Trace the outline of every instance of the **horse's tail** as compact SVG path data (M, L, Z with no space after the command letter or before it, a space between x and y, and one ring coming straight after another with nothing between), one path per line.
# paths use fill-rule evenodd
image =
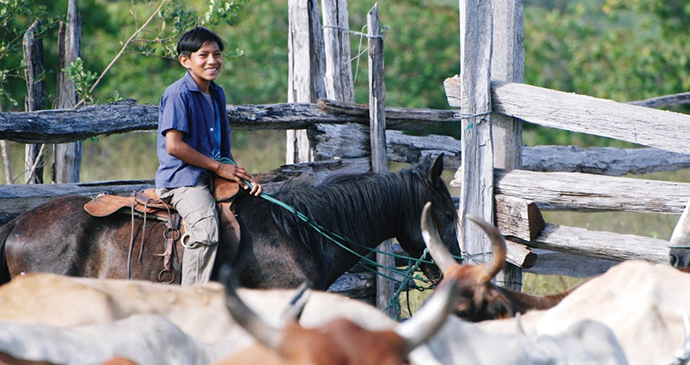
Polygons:
M14 219L9 222L1 226L0 227L0 285L4 284L10 281L11 277L10 276L9 269L6 258L5 249L7 239L9 235L14 228L16 223L16 219Z

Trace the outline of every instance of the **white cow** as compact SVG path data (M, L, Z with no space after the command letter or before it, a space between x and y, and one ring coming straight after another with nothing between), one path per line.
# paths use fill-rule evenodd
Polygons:
M75 278L36 273L17 278L0 287L0 351L16 357L65 364L96 364L117 355L130 358L139 364L209 364L253 343L252 339L231 320L225 305L223 288L217 282L198 287L185 287L135 281ZM597 323L588 322L580 323L558 335L538 336L518 334L495 334L451 316L442 329L427 345L418 348L410 354L411 363L420 365L562 364L589 363L586 359L601 364L625 364L622 352L608 329ZM338 317L344 317L370 330L391 329L397 324L375 308L361 302L330 293L314 292L304 310L300 323L305 327L316 327ZM240 297L253 309L266 319L276 321L294 294L293 290L273 290L267 291L240 289ZM592 347L591 338L598 345Z
M479 325L490 331L516 333L520 325L528 335L551 335L560 333L567 328L584 319L595 320L608 326L615 334L623 348L630 365L667 364L675 353L683 348L685 339L683 315L690 314L690 292L685 288L690 288L690 274L679 271L667 265L654 264L642 261L626 261L611 268L605 273L586 282L566 297L556 306L546 311L532 311L519 318L483 322Z

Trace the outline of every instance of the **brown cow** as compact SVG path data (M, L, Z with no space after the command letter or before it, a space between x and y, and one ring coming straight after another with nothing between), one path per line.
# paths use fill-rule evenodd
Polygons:
M544 296L536 296L497 286L491 283L492 278L502 269L505 263L506 251L506 244L504 238L497 228L476 217L466 216L482 228L489 236L492 243L493 253L492 261L479 265L459 265L443 245L438 233L431 221L430 215L431 203L425 205L421 219L422 233L430 253L436 263L443 272L444 277L453 277L457 282L460 297L456 312L459 317L470 322L477 322L493 319L500 319L513 317L518 313L523 314L529 310L536 309L547 309L556 305L575 288L556 294Z
M429 339L441 326L453 308L457 286L451 278L441 284L429 301L414 317L398 325L393 330L371 331L363 328L348 319L336 319L316 328L305 328L299 325L296 320L290 319L281 327L271 325L246 305L237 294L231 276L229 267L225 265L219 277L226 285L226 300L228 309L235 321L257 339L258 343L234 354L216 364L218 365L241 364L286 365L296 364L305 365L398 365L407 363L407 358L411 351Z

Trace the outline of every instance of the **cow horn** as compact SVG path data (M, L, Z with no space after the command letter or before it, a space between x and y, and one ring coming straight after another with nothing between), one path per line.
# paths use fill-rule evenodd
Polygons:
M478 217L470 215L466 215L466 217L481 227L489 237L492 244L492 249L493 253L492 260L481 265L485 270L486 275L478 279L478 284L487 283L502 270L506 259L506 244L505 239L497 228Z
M457 264L451 253L448 250L443 243L437 230L431 219L431 202L427 202L424 207L421 218L421 226L423 238L431 256L438 267L445 273L448 269Z
M305 306L311 294L311 289L309 289L309 285L308 281L304 281L298 288L296 293L293 297L288 304L289 304L284 310L281 316L281 323L285 323L287 321L299 321Z
M457 303L457 287L456 279L447 278L435 289L433 294L420 310L413 315L410 319L397 325L394 330L397 335L404 341L405 350L407 355L418 346L425 342L438 331L445 321L447 317L454 309Z
M674 247L686 247L690 248L690 202L688 202L677 223L672 233L670 240L669 246Z
M219 281L224 284L226 295L226 305L231 315L235 321L258 341L271 349L277 350L282 341L282 332L281 328L271 325L257 314L244 303L236 291L236 279L229 264L224 264L219 271Z

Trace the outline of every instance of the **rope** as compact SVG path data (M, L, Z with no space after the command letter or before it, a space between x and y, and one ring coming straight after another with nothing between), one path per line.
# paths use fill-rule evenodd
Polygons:
M382 265L358 253L339 241L352 243L352 242L337 234L329 231L323 227L309 220L307 216L281 201L267 194L262 192L259 196L264 199L285 209L291 213L295 214L298 218L306 223L312 228L329 240L335 243L343 249L359 258L361 260L368 264L378 268L383 268L408 279L417 279L428 283L429 281L420 277L414 277L405 272L393 267ZM422 262L422 258L418 259L384 252L371 248L363 247L371 251L387 254L396 257L405 258L411 261L415 261L417 266ZM400 280L394 278L379 272L372 268L362 265L366 269L374 272L390 280L400 283ZM229 158L223 157L218 162L232 164L236 166L236 163ZM245 180L243 181L251 188L251 183Z
M414 273L418 268L421 262L426 256L428 253L428 248L425 249L419 260L418 259L414 265L408 265L408 269L406 273L408 275L400 285L400 286L394 295L390 297L386 306L383 310L384 312L393 307L395 310L396 316L395 320L399 320L400 306L400 302L399 298L402 291L404 289L408 286L409 278L412 276L413 279L423 279L418 276L413 276L409 273ZM411 315L411 311L409 308L409 290L408 292L408 309Z

